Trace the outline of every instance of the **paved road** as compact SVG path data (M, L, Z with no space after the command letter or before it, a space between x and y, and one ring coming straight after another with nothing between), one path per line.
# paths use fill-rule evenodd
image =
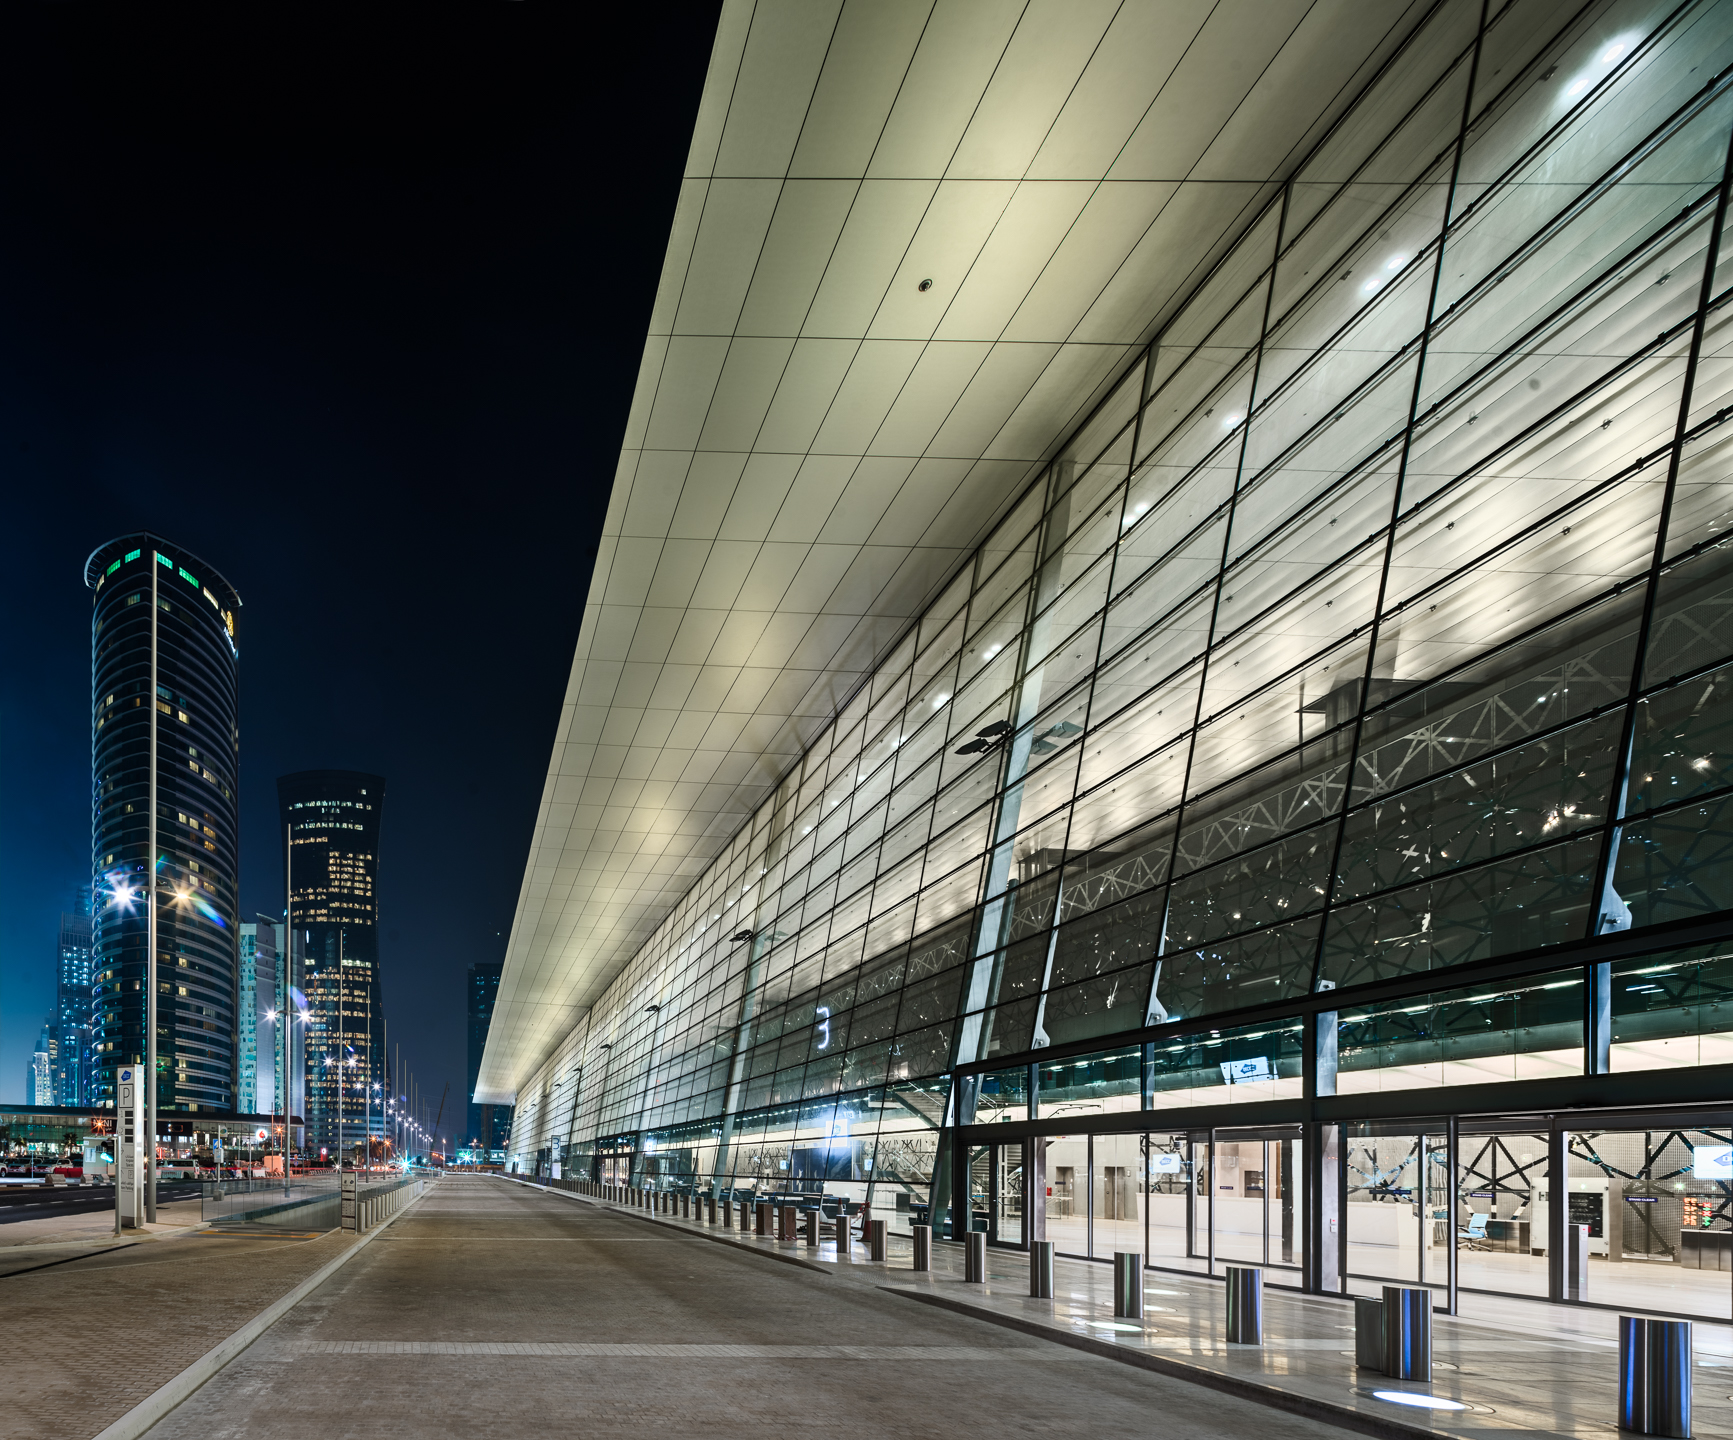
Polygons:
M38 1187L0 1190L0 1224L35 1219L57 1214L73 1214L115 1209L114 1190L109 1187L80 1187L48 1188ZM158 1203L199 1198L202 1192L198 1183L160 1184L158 1191Z
M329 1440L335 1436L483 1437L528 1430L764 1438L765 1433L957 1437L1148 1436L1321 1440L1341 1431L887 1294L871 1283L812 1272L577 1202L478 1177L449 1177L157 1429L149 1440Z

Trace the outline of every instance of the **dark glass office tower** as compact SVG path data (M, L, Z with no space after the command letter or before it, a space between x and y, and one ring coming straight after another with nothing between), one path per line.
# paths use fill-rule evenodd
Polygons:
M329 770L297 773L278 779L281 824L288 849L291 928L305 946L304 985L308 1009L305 1039L307 1145L335 1156L340 1146L352 1152L364 1134L382 1135L385 1070L382 985L378 964L377 866L385 781L380 776L356 772Z
M237 957L237 593L214 569L190 552L148 532L116 538L95 550L86 562L85 581L94 593L92 628L93 778L92 1101L112 1104L114 1067L146 1060L149 1005L146 968L154 925L156 960L156 1097L161 1111L224 1111L234 1104L234 1021Z
M74 1107L88 1103L91 1052L92 956L93 926L91 908L91 886L78 886L72 910L60 916L56 959L57 987L54 1020L56 1047L53 1065L54 1104Z
M473 1100L503 967L503 961L474 963L469 969L466 993L468 1047L468 1112L465 1138L471 1147L485 1151L502 1148L509 1133L511 1106L477 1105Z

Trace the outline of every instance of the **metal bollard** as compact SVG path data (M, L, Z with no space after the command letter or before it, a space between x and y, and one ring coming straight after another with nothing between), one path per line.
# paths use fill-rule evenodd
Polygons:
M850 1222L845 1210L839 1210L835 1222L834 1235L838 1259L844 1261L852 1259L852 1243Z
M913 1251L913 1270L920 1272L930 1272L932 1268L931 1255L931 1245L932 1233L930 1225L912 1225Z
M1052 1299L1054 1294L1054 1274L1053 1269L1054 1243L1050 1241L1033 1241L1030 1248L1030 1297Z
M759 1236L768 1237L771 1233L771 1206L769 1201L757 1201L754 1233Z
M804 1233L805 1243L808 1248L816 1248L819 1243L819 1228L821 1212L815 1207L805 1210L804 1215Z
M1262 1345L1262 1270L1251 1267L1227 1266L1226 1271L1226 1341L1231 1344Z
M708 1224L715 1225L717 1220L716 1205L716 1199L713 1194L705 1198L705 1216Z
M730 1229L734 1228L734 1205L730 1199L724 1198L721 1203L722 1224L724 1228Z
M778 1239L782 1241L792 1241L797 1238L796 1231L798 1219L798 1212L794 1206L786 1204L779 1209Z
M1431 1289L1385 1286L1383 1291L1384 1371L1391 1378L1407 1380L1429 1380L1431 1376L1431 1351L1433 1308Z
M982 1284L986 1283L986 1236L984 1232L970 1231L965 1236L965 1283Z
M1692 1323L1623 1316L1619 1317L1619 1379L1617 1423L1620 1429L1640 1434L1690 1440L1692 1412Z
M1114 1308L1116 1317L1142 1319L1144 1311L1142 1256L1139 1252L1116 1252L1114 1256Z
M1385 1363L1383 1322L1384 1306L1382 1299L1355 1296L1355 1350L1357 1367L1382 1372Z
M886 1263L888 1256L888 1244L887 1240L888 1222L881 1220L869 1220L868 1225L870 1237L870 1259L878 1263Z

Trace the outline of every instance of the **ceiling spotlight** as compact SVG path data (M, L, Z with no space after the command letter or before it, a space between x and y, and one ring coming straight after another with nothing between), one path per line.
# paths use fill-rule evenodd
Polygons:
M934 282L931 278L927 278L920 281L917 287L918 291L922 293L929 291L932 287Z

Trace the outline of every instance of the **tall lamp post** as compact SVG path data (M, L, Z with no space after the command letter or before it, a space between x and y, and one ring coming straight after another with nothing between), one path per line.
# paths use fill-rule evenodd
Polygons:
M369 1169L371 1169L371 1103L377 1091L381 1102L381 1137L383 1146L384 1134L384 1120L382 1086L382 1082L373 1082L368 1091L369 1110L367 1148L367 1157Z
M158 830L159 759L158 750L159 640L158 564L151 563L150 662L149 750L147 892L145 985L147 990L145 1022L146 1044L147 1107L145 1140L147 1160L146 1223L157 1223L157 1162L158 1086L157 1064Z

